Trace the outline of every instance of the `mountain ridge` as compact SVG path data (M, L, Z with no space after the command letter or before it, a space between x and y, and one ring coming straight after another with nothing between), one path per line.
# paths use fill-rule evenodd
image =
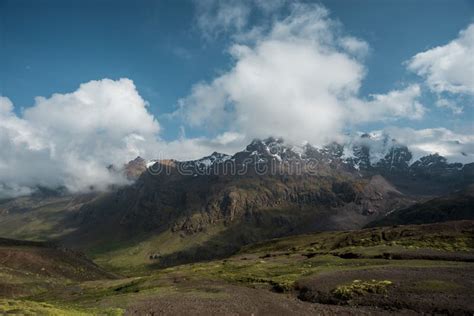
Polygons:
M422 169L445 169L453 172L462 170L466 166L474 166L474 162L464 164L459 162L449 163L446 158L435 152L415 159L406 145L398 144L395 140L391 140L391 145L387 145L381 150L377 152L372 150L363 140L371 137L367 134L363 134L360 138L361 142L356 142L346 145L333 142L318 148L308 143L302 146L286 145L283 139L271 137L264 139L255 139L243 150L231 155L215 152L210 155L194 160L181 161L188 166L196 165L196 169L210 168L214 165L230 161L238 163L255 164L268 162L273 160L279 162L301 160L310 160L329 163L336 161L356 170L368 171L372 169L388 172L408 172L415 175ZM158 160L151 160L149 167L161 162Z
M147 243L151 250L140 260L146 260L157 251L176 263L208 259L229 255L244 245L266 239L319 231L358 229L392 212L463 187L470 182L474 164L454 165L439 155L432 155L409 165L411 154L406 147L399 145L393 147L378 161L370 158L370 150L356 150L352 157L347 158L347 148L337 143L332 143L319 149L308 144L296 149L275 138L253 141L243 150L231 156L217 153L192 161L162 160L149 162L141 158L134 159L127 170L135 179L128 184L100 193L93 193L83 200L64 200L65 210L54 224L68 233L56 235L57 239L67 245L96 253L112 251L110 245L136 244ZM40 211L42 222L50 215L44 211ZM21 217L12 213L18 224Z

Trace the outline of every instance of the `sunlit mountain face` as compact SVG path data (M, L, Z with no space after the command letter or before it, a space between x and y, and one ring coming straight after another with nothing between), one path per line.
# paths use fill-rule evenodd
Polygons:
M474 250L474 4L469 1L344 1L186 0L173 3L166 1L0 1L0 314L50 315L301 314L473 314Z

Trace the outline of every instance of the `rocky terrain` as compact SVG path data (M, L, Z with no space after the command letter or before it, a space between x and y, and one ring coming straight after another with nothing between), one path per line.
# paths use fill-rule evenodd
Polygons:
M123 172L132 184L101 193L93 192L79 195L43 190L34 196L18 198L0 203L0 226L3 237L42 240L53 239L82 250L94 257L99 255L105 264L115 266L114 253L140 249L136 265L143 267L150 263L148 258L161 258L160 263L166 265L224 257L236 252L244 245L271 238L328 230L358 229L379 221L387 223L404 209L418 206L434 197L464 188L471 182L473 164L448 163L446 159L436 154L414 160L409 149L388 138L372 140L375 136L365 134L349 145L332 143L319 149L309 144L299 147L287 145L280 139L254 140L243 150L232 155L214 153L198 160L181 162L172 160L147 161L139 157L126 165L120 170L110 166L110 172ZM439 216L426 222L471 218L470 201L464 201L465 211L455 216ZM447 209L453 203L447 202Z
M0 244L2 285L4 301L0 300L0 312L41 310L46 314L114 314L179 313L178 303L197 314L220 313L286 313L297 310L299 314L384 314L389 311L399 313L472 313L471 297L473 250L473 225L471 221L449 222L455 220L473 219L472 183L474 164L449 163L444 157L434 154L414 159L408 148L388 139L374 148L370 135L362 135L359 141L346 145L333 143L319 149L309 144L300 147L291 146L278 139L255 140L243 150L232 155L215 153L194 161L157 160L150 162L138 157L121 168L110 166L109 172L122 173L131 183L102 192L70 193L63 189L55 190L43 188L33 195L0 201L0 237L36 241L29 242L2 240ZM439 222L446 224L404 226ZM236 304L235 296L247 304ZM362 228L388 225L397 227Z
M370 223L369 226L382 226L395 225L418 224L441 222L450 220L469 219L474 219L474 186L472 185L467 188L450 194L432 199L422 203L418 203L406 208L394 211L381 218Z
M474 310L471 290L474 280L474 221L459 221L435 224L372 228L362 230L313 233L271 240L244 247L233 256L201 263L193 263L162 269L152 265L146 272L123 269L119 274L109 274L94 265L81 255L54 248L47 244L2 240L1 252L18 253L0 264L3 283L6 279L10 290L1 292L0 307L1 313L61 315L91 315L198 314L250 314L259 315L296 313L303 315L312 314L381 315L392 314L413 315L422 313L437 314L471 314ZM11 269L11 264L21 255L23 264Z
M154 236L165 236L172 246L156 245L160 250L149 250L153 256L158 251L174 264L191 260L215 258L232 254L243 245L264 239L324 230L358 229L395 211L466 186L470 179L472 164L465 165L449 163L442 157L435 154L412 161L412 155L406 147L396 144L387 145L381 152L372 153L363 141L370 136L362 136L360 144L351 144L351 154L344 146L333 143L319 149L308 144L300 148L289 146L279 139L255 140L242 151L231 156L217 153L197 160L184 162L169 160L157 161L150 164L138 158L127 165L126 170L142 171L133 185L127 186L102 195L66 217L64 223L72 232L63 239L68 245L89 249L104 249L105 245L126 240L137 245ZM184 250L178 243L187 245Z

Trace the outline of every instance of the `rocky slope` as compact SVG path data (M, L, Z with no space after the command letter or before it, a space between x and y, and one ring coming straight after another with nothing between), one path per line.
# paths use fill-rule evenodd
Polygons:
M0 238L0 273L2 276L2 282L0 282L0 297L15 297L31 295L40 292L45 291L59 284L64 284L73 281L85 281L101 279L114 279L116 276L102 269L91 261L81 253L60 247L51 243L27 241L16 240Z
M472 180L474 164L451 164L436 153L413 162L412 154L406 147L393 142L377 151L365 142L368 137L363 135L360 142L345 146L335 143L319 148L307 144L301 147L289 146L279 139L254 140L243 150L231 156L217 153L194 161L163 160L149 163L138 157L123 168L129 179L137 178L134 183L93 197L72 212L67 212L57 225L69 233L55 236L71 246L78 246L98 252L111 250L110 245L139 244L151 238L157 241L147 244L145 257L153 257L165 253L170 262L176 262L224 256L237 250L243 245L264 239L316 231L357 229L388 214L439 194L463 187ZM163 242L170 246L164 250Z
M300 147L285 144L283 140L270 137L263 140L254 140L242 151L236 153L232 156L215 152L209 156L194 161L174 162L175 166L183 173L190 175L197 175L221 173L228 170L227 166L261 166L256 170L266 174L268 165L282 165L288 168L300 168L306 172L321 173L328 169L349 172L364 177L380 174L391 181L398 182L403 187L405 182L416 182L421 183L432 182L439 191L447 192L454 189L463 187L471 183L474 176L474 163L463 164L459 163L449 163L446 158L435 153L415 159L407 147L386 136L381 140L372 140L375 136L367 134L363 134L348 144L331 143L321 148L314 147L310 143ZM159 170L163 169L158 160L148 165L154 166ZM405 183L408 189L414 189ZM134 160L128 164L135 164ZM141 171L147 169L142 167Z
M315 231L359 228L388 212L411 205L418 198L404 194L378 173L366 173L357 169L346 160L341 146L333 143L321 149L308 145L300 150L286 145L280 140L270 138L265 140L255 140L242 151L230 156L215 153L200 160L184 162L169 160L157 162L139 177L135 184L110 193L85 205L69 219L70 226L80 228L67 238L68 243L85 245L96 244L98 239L105 244L104 236L112 235L117 241L129 239L140 234L162 234L169 232L177 236L191 236L204 235L208 236L206 244L189 251L194 256L198 251L200 256L212 257L221 250L215 243L219 240L227 241L222 255L238 249L241 245L269 238ZM183 258L189 255L178 254ZM210 251L212 247L220 249ZM220 227L217 234L215 227Z
M459 220L474 220L474 186L471 186L466 189L444 196L432 199L423 203L418 203L407 208L395 211L388 214L382 218L371 223L370 226L406 225L411 224L421 224Z

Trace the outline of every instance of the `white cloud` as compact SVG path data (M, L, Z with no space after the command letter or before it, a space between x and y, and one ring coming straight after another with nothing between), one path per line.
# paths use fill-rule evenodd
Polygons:
M316 5L293 4L291 15L282 20L276 20L272 27L267 30L262 28L252 36L253 42L244 44L236 37L234 43L229 50L234 60L234 67L210 82L195 84L190 95L180 101L180 112L186 122L192 126L213 127L222 127L246 136L248 140L254 137L281 136L290 141L309 141L316 144L321 144L340 135L342 129L348 125L384 119L393 119L402 117L419 119L423 114L425 109L416 99L421 95L418 85L411 85L404 89L392 91L385 95L373 95L370 100L363 100L357 95L366 71L359 58L368 52L368 44L361 40L343 35L340 24L330 19L326 8Z
M213 137L186 138L184 129L180 138L167 142L159 138L160 125L147 108L147 103L138 93L132 81L128 79L112 80L106 79L84 83L73 93L55 94L48 98L37 97L33 106L28 108L20 115L15 114L13 104L8 98L0 97L0 197L30 193L37 185L55 188L62 185L73 191L84 191L92 187L103 190L112 184L126 183L122 176L108 171L107 166L111 164L118 166L139 155L146 158L196 159L216 151L231 154L243 148L252 137L280 136L291 142L300 143L306 140L316 145L343 138L341 133L347 128L375 121L393 121L400 118L420 119L426 110L418 101L421 93L419 85L414 84L383 94L374 94L366 98L360 96L359 91L366 72L362 59L370 50L368 44L362 40L344 34L341 25L329 18L329 12L321 6L293 4L291 14L283 19L269 19L273 24L248 28L250 8L257 7L269 15L288 3L284 0L270 4L257 0L246 2L221 2L207 0L196 4L203 10L196 21L208 38L218 36L223 32L234 32L229 50L234 62L231 68L211 81L196 84L189 95L181 100L178 112L189 126L208 128L214 133ZM417 157L434 151L446 156L451 160L472 161L474 153L473 136L458 134L443 128L419 130L392 128L386 132L403 143L408 144ZM437 78L433 90L472 93L472 82L465 78L450 80L458 75L458 60L440 64L428 54L421 58L417 54L409 65L429 65L416 69L430 82L431 75ZM460 38L445 46L462 46L465 51L473 32L471 26L460 34ZM440 99L436 105L456 110L456 104ZM469 67L472 56L464 56ZM431 60L432 64L419 62ZM441 75L439 69L447 71Z
M242 30L247 25L250 12L250 8L246 2L247 1L231 0L226 1L208 0L195 1L196 9L196 21L198 27L206 39L212 39L226 32L233 32Z
M113 184L124 184L128 182L120 173L109 171L107 167L112 164L117 168L139 155L147 159L170 158L182 160L195 159L209 154L216 150L230 154L244 147L243 137L236 133L228 132L218 135L213 139L203 137L193 138L181 137L173 141L167 142L159 138L160 125L152 114L148 112L146 103L138 93L133 82L128 79L113 80L103 79L82 84L75 92L63 94L55 94L48 98L36 97L34 105L26 109L21 116L15 115L13 104L8 98L0 96L0 171L0 198L27 194L32 192L39 186L51 188L65 187L72 192L81 192L91 190L105 190Z
M24 118L36 127L45 129L49 131L60 130L69 134L74 134L78 133L84 136L95 134L106 133L112 136L121 138L132 133L145 134L156 134L159 130L159 124L147 111L145 102L138 93L132 81L128 79L122 79L115 81L107 79L92 81L80 85L79 89L72 93L64 94L53 94L50 98L36 97L34 106L24 111Z
M4 194L12 195L30 190L38 185L50 187L65 186L72 191L83 191L92 186L97 189L105 189L108 185L127 182L120 175L109 172L106 167L110 164L120 165L124 162L139 155L147 155L154 143L159 129L159 124L147 110L145 101L139 96L132 81L127 79L113 80L106 79L82 84L76 92L65 94L55 94L49 98L37 97L33 106L25 110L21 117L14 114L12 102L4 96L0 99L0 174Z
M425 79L428 86L431 90L437 93L441 93L445 92L452 93L458 93L474 95L474 24L471 24L464 30L460 32L458 38L443 46L439 46L417 54L408 61L408 68Z
M376 94L372 95L370 100L365 100L355 99L352 109L353 113L357 113L358 115L352 118L354 122L367 122L381 120L394 120L404 117L414 119L421 119L426 111L422 104L417 101L421 94L420 86L413 84L402 90L395 90L391 91L386 94Z
M297 1L291 0L194 0L195 8L195 19L196 25L204 39L209 40L215 39L225 34L233 38L238 38L243 40L252 38L262 30L263 25L256 27L252 26L251 22L253 18L270 21L281 13L284 9L292 6Z
M399 143L406 144L413 154L413 160L416 160L423 156L434 153L437 153L447 158L449 162L456 162L469 163L474 161L474 135L470 134L463 134L457 133L445 128L432 128L417 130L406 128L390 127L385 129L385 132L398 141Z
M245 137L237 133L229 132L225 132L218 135L214 138L199 137L193 138L187 138L183 137L169 142L159 142L156 153L154 158L163 159L189 160L198 159L208 155L215 151L231 155L238 151L242 150L247 145Z
M440 98L436 101L436 105L441 108L446 108L452 111L452 113L457 115L463 113L463 107L458 105L457 105L455 101L448 99Z
M11 101L8 98L0 96L0 114L2 113L6 114L12 111L13 109L13 105Z
M331 108L306 109L305 98L296 95L291 96L299 101L295 105L280 103L278 98L284 98L298 87L289 80L287 88L276 92L276 97L263 104L268 107L256 107L258 116L252 117L253 110L244 98L252 98L259 93L258 87L273 89L271 81L267 87L258 77L247 86L229 88L232 98L242 97L246 107L238 108L237 126L247 126L251 134L232 130L232 124L225 131L212 138L202 137L186 138L183 130L182 137L169 142L159 139L159 124L147 110L146 102L141 98L131 80L123 79L115 81L107 79L85 83L72 93L56 94L49 98L36 98L36 102L20 116L15 114L13 104L8 98L0 97L0 186L0 197L29 194L38 186L53 188L64 186L73 192L86 191L92 187L96 190L103 190L113 184L123 184L128 182L120 174L108 171L107 167L111 164L119 166L139 155L145 158L171 158L180 160L197 159L216 151L232 154L244 148L250 135L264 137L289 130L296 138L305 136L304 132L315 129L325 133L324 128L334 131L332 120L339 120L338 115L328 118L323 111L328 110L334 115ZM416 153L425 154L434 151L460 161L473 161L473 136L459 135L445 129L436 129L417 131L406 129L392 129L393 136L412 145ZM387 108L393 115L398 114L402 115L413 110L399 109L397 104L404 103L403 98L411 99L410 92L416 98L416 88L410 87L398 93L388 93L385 97L373 96L372 100L353 105L352 112L372 112L365 107ZM339 90L347 90L354 82L350 76L343 80ZM304 117L310 112L323 117L318 121L323 127L313 127L316 118ZM340 107L336 97L328 95L327 99L336 107ZM363 115L356 120L368 120ZM277 109L284 109L289 111L279 113ZM252 57L259 63L258 54ZM246 71L244 62L242 72ZM304 83L302 78L297 84ZM257 125L251 129L251 124Z
M348 36L340 39L339 42L341 46L342 47L350 53L361 58L365 57L369 52L370 49L368 44L364 41L358 39L354 37Z

